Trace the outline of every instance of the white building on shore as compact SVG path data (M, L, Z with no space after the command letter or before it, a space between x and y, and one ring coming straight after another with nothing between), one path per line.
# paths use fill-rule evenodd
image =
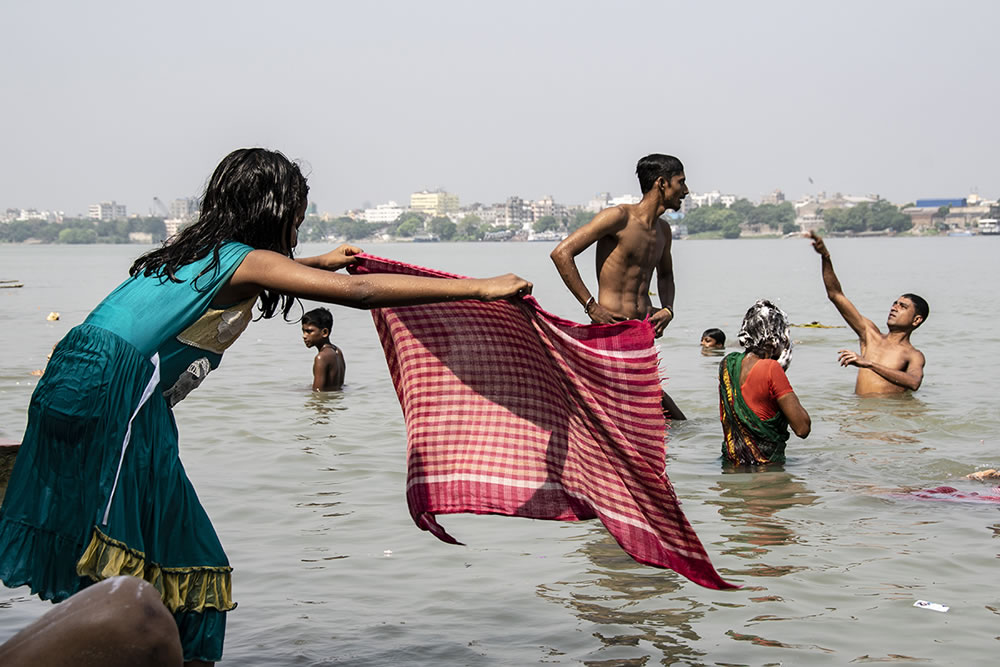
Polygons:
M90 205L88 211L88 218L101 221L123 220L127 218L127 214L126 205L117 203L113 200Z
M363 215L365 222L375 224L388 224L396 221L407 210L394 201L390 201L387 203L378 205L374 208L368 208L364 210Z

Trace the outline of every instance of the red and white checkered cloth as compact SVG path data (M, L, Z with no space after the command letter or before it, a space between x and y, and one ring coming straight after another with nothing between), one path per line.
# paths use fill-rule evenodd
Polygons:
M373 310L373 316L403 412L408 436L407 498L413 521L445 542L458 543L435 521L435 515L454 513L496 514L570 521L599 518L624 550L640 563L672 569L707 588L732 588L714 569L698 537L683 514L665 472L665 425L660 403L660 381L651 323L634 321L598 326L576 324L544 312L532 296L518 300L487 303L466 301ZM351 273L393 273L448 278L462 277L362 254Z

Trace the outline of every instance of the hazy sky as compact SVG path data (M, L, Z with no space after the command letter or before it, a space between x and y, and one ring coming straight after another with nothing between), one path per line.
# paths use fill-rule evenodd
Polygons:
M722 190L755 199L777 187L793 198L811 191L877 193L900 204L920 197L964 196L976 188L983 197L1000 197L1000 86L997 81L1000 2L977 2L630 2L536 1L276 2L0 1L0 6L0 206L63 210L72 216L98 200L114 199L138 213L148 213L155 195L164 200L197 195L217 162L233 148L260 144L302 161L310 174L311 200L330 213L393 199L405 203L413 190L442 187L461 196L462 204L553 195L563 203L582 203L599 191L638 192L633 170L637 158L652 151L680 156L692 191Z

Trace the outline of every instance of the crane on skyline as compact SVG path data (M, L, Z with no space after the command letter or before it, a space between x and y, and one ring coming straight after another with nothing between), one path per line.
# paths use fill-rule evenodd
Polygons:
M153 201L159 211L161 212L165 219L170 218L170 212L166 205L157 197L157 196L153 196Z

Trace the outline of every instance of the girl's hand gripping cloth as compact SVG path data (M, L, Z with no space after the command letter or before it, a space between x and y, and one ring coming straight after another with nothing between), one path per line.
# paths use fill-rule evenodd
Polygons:
M682 512L665 471L665 424L660 403L661 389L651 323L635 321L596 326L573 323L544 312L532 296L517 300L492 302L464 301L372 310L373 315L407 427L407 501L415 524L447 542L458 543L437 522L434 515L454 513L496 514L567 521L599 518L624 550L639 563L672 569L703 586L719 589L734 588L716 573L699 539ZM367 255L359 255L351 273L392 273L458 279L462 277Z

